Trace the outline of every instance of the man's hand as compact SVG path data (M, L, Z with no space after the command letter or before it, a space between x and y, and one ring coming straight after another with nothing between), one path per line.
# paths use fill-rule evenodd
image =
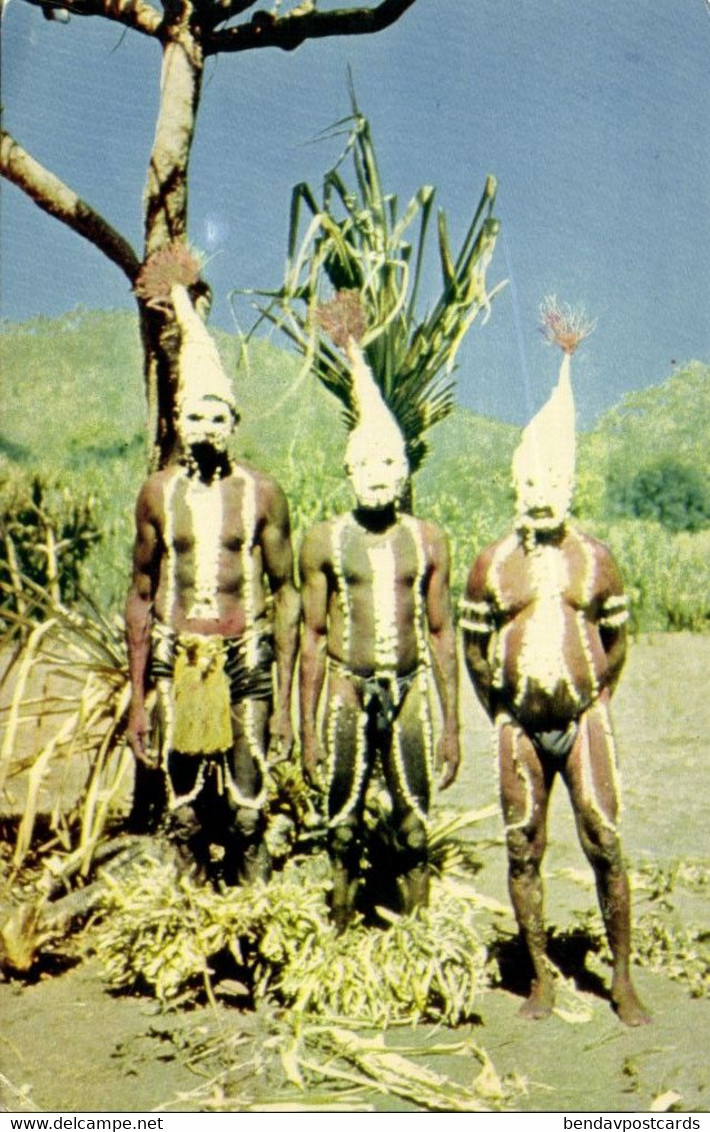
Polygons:
M324 754L320 745L316 740L308 743L304 743L302 749L302 763L303 773L306 780L314 789L321 790L322 786L320 772L320 768L323 762Z
M439 790L442 791L448 788L455 780L460 762L460 744L458 731L444 731L441 736L437 747L436 766L439 771L444 770L439 783Z
M268 763L273 764L288 760L292 754L294 740L292 724L289 711L283 713L275 713L270 720L269 729L269 736Z
M129 711L127 724L126 737L136 759L148 768L155 768L158 762L156 756L148 750L147 741L148 729L146 712L144 703L136 703L132 701Z

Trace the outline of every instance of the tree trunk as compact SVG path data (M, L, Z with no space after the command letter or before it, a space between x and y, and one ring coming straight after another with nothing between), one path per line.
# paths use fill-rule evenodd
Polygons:
M145 196L144 255L146 259L170 245L187 244L187 234L189 161L201 91L204 61L201 46L192 29L193 7L189 0L178 0L177 5L166 5L166 18L169 22L164 48L161 78L161 100L149 165ZM174 415L179 337L172 319L165 309L148 305L139 299L140 327L145 356L144 371L148 411L149 463L152 469L166 466L174 456L176 439Z

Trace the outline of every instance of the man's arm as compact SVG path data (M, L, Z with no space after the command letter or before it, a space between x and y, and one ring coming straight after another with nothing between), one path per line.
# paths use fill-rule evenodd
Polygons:
M125 610L125 620L131 696L127 726L127 738L136 758L148 767L155 763L148 754L146 743L148 726L145 705L145 690L152 622L152 608L159 571L161 547L158 522L150 484L145 484L139 494L135 512L136 532L133 554L133 573Z
M313 786L318 785L318 766L323 756L317 726L317 712L325 677L326 659L328 595L328 580L324 568L324 557L322 551L322 528L315 528L305 536L299 560L304 621L302 632L300 663L300 706L302 758L304 773Z
M270 497L261 537L264 567L274 602L274 638L277 684L274 710L270 727L270 754L272 758L285 758L290 755L293 744L293 731L291 719L291 694L298 639L298 628L300 617L300 600L294 584L293 571L293 556L290 534L290 521L287 501L281 489L273 483L270 488Z
M495 628L492 607L487 591L488 559L483 553L476 559L469 573L464 599L461 604L461 617L460 621L463 637L465 663L478 698L489 717L493 718L493 707L491 698L492 686L492 671L487 659L490 640Z
M615 562L607 548L599 544L598 573L598 598L593 604L596 615L596 622L607 661L607 669L603 687L612 695L618 682L625 662L627 651L627 624L629 616L628 598L625 593L622 578Z
M454 623L451 610L449 553L446 537L437 529L429 527L427 532L430 558L430 566L426 595L426 611L435 679L442 709L443 725L437 752L437 765L444 770L439 786L443 791L455 780L460 762L460 749L458 703L458 669Z

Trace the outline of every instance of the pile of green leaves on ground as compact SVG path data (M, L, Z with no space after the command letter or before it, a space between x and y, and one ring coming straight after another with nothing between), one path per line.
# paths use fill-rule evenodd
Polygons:
M226 960L255 1004L268 998L290 1008L295 1017L341 1017L376 1027L394 1022L444 1021L452 1025L472 1018L476 999L485 984L485 952L477 930L475 905L438 887L430 907L408 916L389 915L389 929L366 927L360 918L341 935L337 935L328 915L327 896L329 885L327 860L322 857L292 858L267 884L219 891L178 869L174 862L146 857L119 875L106 877L105 913L95 932L95 948L112 986L147 990L163 1002L211 990L211 978Z

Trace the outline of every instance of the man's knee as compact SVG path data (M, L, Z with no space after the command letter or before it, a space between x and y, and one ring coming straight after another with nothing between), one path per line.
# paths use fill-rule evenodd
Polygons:
M357 824L354 819L341 821L329 831L328 843L330 855L337 860L344 861L352 860L357 854L358 849Z
M261 836L264 826L264 819L261 810L253 807L239 806L234 810L234 826L240 837L247 842L255 840Z
M585 854L590 863L596 868L604 869L619 868L622 863L621 845L618 831L614 823L600 815L594 814L581 817L579 824L580 841Z
M514 877L538 869L544 853L546 840L544 830L533 830L525 828L509 828L506 832L506 841L510 875Z
M428 839L425 824L414 812L410 811L403 817L396 831L396 840L399 852L407 859L407 867L412 867L417 864L426 862L428 855Z

